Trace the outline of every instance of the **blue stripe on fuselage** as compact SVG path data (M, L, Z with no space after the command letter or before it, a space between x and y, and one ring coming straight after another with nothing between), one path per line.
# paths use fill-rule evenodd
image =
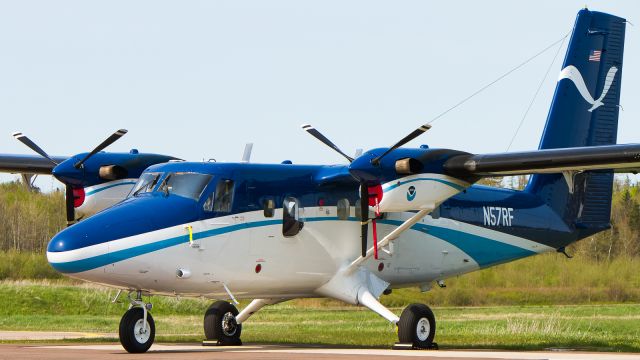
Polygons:
M412 229L426 233L452 244L471 256L480 266L484 267L535 254L535 252L488 238L446 228L422 224L415 224ZM189 238L187 234L154 242L80 260L61 263L51 263L52 267L63 273L76 273L91 270L96 268L181 244L189 242ZM197 240L240 230L265 226L277 225L281 224L282 220L265 220L227 226L200 232L193 234L193 239ZM304 219L308 222L327 221L338 221L337 217L318 217ZM387 220L382 220L381 223L398 226L402 223L401 221ZM349 218L350 221L360 221L356 218Z

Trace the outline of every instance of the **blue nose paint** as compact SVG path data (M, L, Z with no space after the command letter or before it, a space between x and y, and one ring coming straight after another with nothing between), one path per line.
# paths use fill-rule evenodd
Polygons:
M415 199L417 192L415 187L414 186L410 186L407 191L407 195L406 193L407 199L408 201L412 201Z

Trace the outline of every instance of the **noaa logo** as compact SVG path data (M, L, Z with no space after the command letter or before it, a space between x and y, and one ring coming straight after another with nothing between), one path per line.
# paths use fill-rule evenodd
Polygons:
M604 86L601 95L596 99L592 96L587 88L584 80L581 74L577 68L571 65L564 68L561 72L558 81L564 79L568 79L572 81L585 101L592 105L588 111L591 112L601 106L604 105L603 100L606 96L612 84L618 69L617 67L613 66L610 68L606 76Z
M408 201L412 201L415 199L417 192L415 187L414 186L410 186L407 191L407 195L406 193L407 199Z

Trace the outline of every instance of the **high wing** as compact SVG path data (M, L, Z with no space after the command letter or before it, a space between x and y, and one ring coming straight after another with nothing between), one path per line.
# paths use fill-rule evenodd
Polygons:
M0 172L36 174L51 174L53 168L57 165L42 156L34 155L4 154L0 154ZM51 158L58 163L60 163L68 159L68 157L55 156Z
M540 150L520 152L488 154L466 154L453 157L444 163L444 170L455 176L501 176L543 173L558 173L568 171L603 170L614 170L618 172L628 172L637 173L640 168L640 144L626 144L620 145L594 146Z

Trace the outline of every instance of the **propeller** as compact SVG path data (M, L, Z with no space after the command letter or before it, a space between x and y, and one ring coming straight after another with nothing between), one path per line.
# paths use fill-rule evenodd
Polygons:
M97 153L101 151L119 139L123 136L128 132L126 129L120 129L115 132L95 148L81 160L77 162L74 166L77 169L81 168L84 163L91 157Z
M106 148L127 133L127 129L121 129L115 132L95 148L81 160L77 162L74 166L76 169L80 169L85 162L92 156ZM74 189L71 184L65 183L65 201L67 224L70 225L75 222L75 207L74 203L76 197L74 193ZM51 158L46 152L21 132L17 132L12 134L15 138L37 153L50 161L56 165L60 164Z
M360 191L360 203L361 207L360 211L361 215L361 251L362 257L366 256L368 236L368 225L369 217L368 219L369 209L369 197L368 188L364 182L361 182Z
M363 257L366 256L368 236L369 208L369 200L370 196L379 196L376 194L370 194L369 189L369 185L365 179L360 178L360 195L361 245L361 252ZM431 126L427 124L421 126L395 144L381 155L371 160L371 165L378 166L382 158L403 145L416 138L431 128ZM349 160L351 164L355 159L347 155L326 137L311 125L305 124L302 129ZM377 245L374 244L374 250L377 260ZM374 232L374 243L376 239L376 235ZM374 221L374 229L375 227L375 218Z
M16 132L11 135L15 138L15 139L21 142L34 151L39 154L53 163L53 164L58 165L58 162L57 162L50 157L47 153L21 132Z
M314 137L340 154L346 158L349 162L353 162L354 158L347 155L342 151L338 147L322 134L312 126L308 124L304 124L306 125L302 125L302 129L304 130Z
M75 208L74 203L75 199L72 185L66 184L65 202L67 226L68 226L72 225L75 221Z
M425 132L431 128L431 125L426 124L421 126L405 137L399 141L391 147L381 155L373 159L371 162L374 166L378 166L382 158L387 155L394 150L400 147L421 135Z

